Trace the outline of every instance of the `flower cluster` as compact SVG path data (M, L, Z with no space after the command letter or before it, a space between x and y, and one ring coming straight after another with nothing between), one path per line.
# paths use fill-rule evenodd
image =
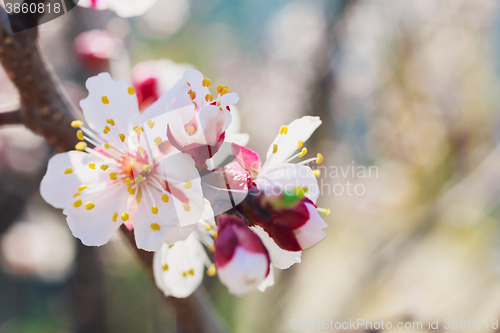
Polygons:
M248 140L233 140L237 135L226 135L239 97L226 86L218 84L215 95L211 91L211 81L196 70L185 70L181 79L167 91L150 101L150 105L140 111L136 89L123 81L115 81L105 72L86 81L89 96L80 102L85 121L77 120L72 123L80 140L73 151L55 155L50 161L40 189L43 198L56 208L62 208L72 233L86 245L104 245L122 224L134 232L137 248L154 252L154 274L157 285L167 295L186 298L201 283L206 266L209 277L217 274L232 294L241 295L255 289L263 290L274 283L272 267L285 269L301 260L301 251L315 245L326 236L323 229L327 226L318 212L329 214L329 210L319 208L315 205L318 195L317 170L313 171L309 164L322 163L322 155L296 163L291 162L307 154L304 143L321 123L319 118L306 116L282 127L269 149L265 162L262 166L258 154L243 146Z

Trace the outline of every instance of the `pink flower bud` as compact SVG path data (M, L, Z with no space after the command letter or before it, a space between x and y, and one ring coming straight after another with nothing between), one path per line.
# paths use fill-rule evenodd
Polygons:
M74 41L74 48L82 64L86 69L97 72L109 70L109 60L117 56L122 49L122 42L107 32L102 30L92 30L80 34Z
M268 275L270 270L270 260L268 252L260 239L245 223L242 219L232 216L219 216L217 220L219 226L218 233L218 237L215 242L215 249L214 258L217 268L219 277L222 283L226 285L231 293L239 296L256 289L265 279Z
M307 249L315 245L325 238L326 234L323 230L327 225L321 217L316 209L316 207L308 198L304 199L294 207L289 209L281 209L274 214L271 221L265 225L263 227L281 248L290 251L298 251Z

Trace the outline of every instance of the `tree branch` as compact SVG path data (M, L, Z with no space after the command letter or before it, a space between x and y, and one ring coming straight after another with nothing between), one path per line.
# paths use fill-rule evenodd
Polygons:
M11 117L12 121L22 123L34 132L46 138L51 145L56 151L61 152L72 150L77 142L76 130L70 126L71 121L80 115L73 107L64 93L59 81L41 54L37 44L38 29L34 28L14 33L9 25L9 16L1 6L0 9L0 61L10 79L18 89L21 97L21 109L8 115L0 116L0 125L1 119ZM190 297L183 299L175 299L168 296L167 301L176 313L178 332L196 332L209 333L224 332L221 326L213 316L208 299L200 288ZM133 233L122 227L122 232L129 241L151 277L153 276L152 263L153 253L145 252L136 248ZM20 16L13 16L10 22L17 27L24 27L34 22L22 22L27 18ZM30 20L39 20L39 16L30 16ZM45 0L31 0L35 3L43 3Z
M0 126L21 124L23 123L21 117L21 111L19 110L12 110L14 111L0 112Z

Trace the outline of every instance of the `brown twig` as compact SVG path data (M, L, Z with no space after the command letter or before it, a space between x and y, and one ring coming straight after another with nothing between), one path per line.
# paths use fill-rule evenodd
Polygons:
M37 44L38 28L33 28L13 34L10 24L21 28L34 22L23 22L23 20L37 20L38 16L13 16L9 22L8 13L0 6L0 61L10 79L19 90L21 107L19 111L0 117L0 125L3 118L23 124L34 132L46 138L51 145L56 151L63 152L73 149L77 141L75 129L70 126L71 121L80 113L74 109L63 91L59 81L48 64L42 56ZM210 305L203 291L199 289L190 297L183 299L166 298L176 313L178 332L198 332L207 333L224 332L221 326L213 316L210 310ZM130 243L148 272L152 277L152 260L153 254L137 249L132 233L122 227L123 233ZM43 3L45 0L28 0L34 3Z

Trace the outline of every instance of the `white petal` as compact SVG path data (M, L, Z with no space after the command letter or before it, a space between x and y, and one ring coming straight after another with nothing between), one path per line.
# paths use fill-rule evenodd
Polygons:
M278 134L270 146L266 156L266 161L262 169L282 163L292 156L294 152L298 149L298 145L299 141L306 142L307 140L321 123L320 117L305 116L291 122L287 127L287 134L282 135ZM277 152L273 155L273 148L274 144L278 144Z
M271 267L268 275L262 283L257 287L259 291L263 292L269 287L274 285L274 275L273 268Z
M239 245L236 249L230 262L223 266L217 268L218 275L222 283L228 287L230 293L239 296L257 289L260 284L265 280L269 265L268 260L265 254L261 253L253 253L249 252Z
M251 229L258 235L267 249L269 253L271 264L277 268L282 269L286 269L292 266L293 264L301 262L301 257L302 251L292 252L294 251L287 251L280 248L275 242L262 228L258 227L252 227Z
M307 249L317 244L326 237L326 233L322 230L328 226L312 204L306 204L309 214L309 220L302 226L294 230L297 241L300 245L302 249Z
M182 216L179 225L186 226L198 222L205 207L201 185L201 180L192 158L187 154L176 152L167 156L158 167L169 184L170 189L173 194L175 208L178 217ZM188 203L177 199L176 192L180 193L184 197L188 199Z
M88 167L88 163L93 162L97 165L102 164L102 161L90 154L78 151L69 151L71 152L61 153L54 156L49 160L47 171L40 185L40 192L44 200L56 208L65 208L68 204L73 202L73 195L77 192L80 185L84 184L88 186L99 183L107 178L107 174L100 172L98 165L94 171ZM64 174L64 170L71 168L73 172L69 174Z
M300 188L308 189L305 194L309 199L315 203L319 195L319 191L318 182L311 168L307 166L296 164L283 164L266 168L258 176L255 180L257 187L262 191L266 193L272 193L274 188L278 187L284 191L294 192L295 189Z
M137 98L135 94L129 94L129 89L130 85L124 80L116 81L112 79L109 73L102 73L98 75L90 78L86 81L86 86L89 92L89 96L80 102L80 106L82 107L85 119L91 128L99 133L103 133L103 129L107 126L110 128L110 132L102 137L106 138L113 135L117 139L119 134L130 135L134 127L139 124L139 111ZM114 126L105 121L108 119L113 119L115 124ZM109 101L109 104L103 104L103 96L106 103Z
M201 244L194 234L191 234L186 241L180 241L176 243L171 248L165 243L160 250L155 253L153 265L155 280L158 287L163 291L166 296L172 296L181 298L189 296L201 283L204 273L204 263L206 259L206 254ZM193 275L189 274L190 270L192 270Z
M71 203L66 207L63 212L67 217L67 221L70 229L75 237L80 239L84 245L91 246L98 246L106 244L122 223L120 216L120 211L128 196L125 185L117 185L121 187L118 191L110 195L105 196L116 187L109 188L89 194L82 192L84 194L72 200L82 200L82 206L75 208ZM85 203L89 201L93 201L95 206L92 210L86 210ZM116 223L112 219L115 212L119 214Z
M246 146L247 145L250 138L248 134L246 133L240 133L228 134L226 130L226 133L225 142L238 144L238 145L242 146Z
M231 123L227 129L226 130L226 141L229 134L237 134L240 132L241 128L241 119L239 111L236 106L232 105L230 107L231 111L232 119ZM230 140L229 140L229 142L235 142Z

